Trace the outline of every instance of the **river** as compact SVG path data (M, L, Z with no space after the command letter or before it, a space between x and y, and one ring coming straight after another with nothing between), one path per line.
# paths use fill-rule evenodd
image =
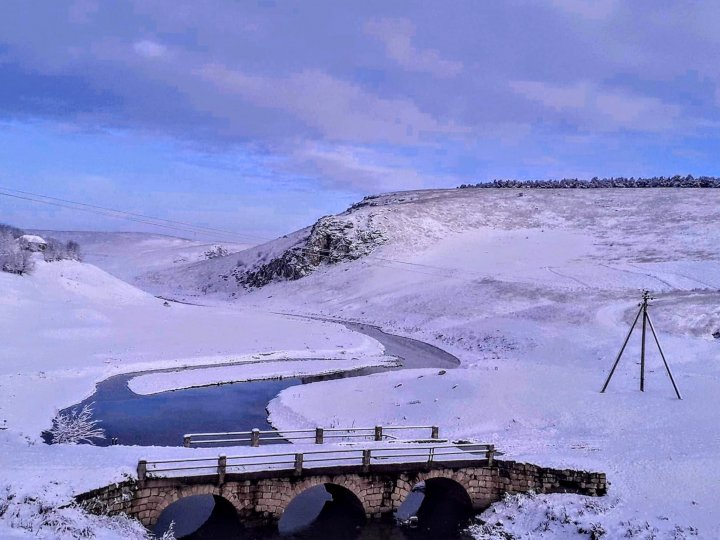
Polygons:
M99 443L107 446L114 438L119 444L181 446L184 434L195 432L249 431L254 428L272 429L267 420L266 406L280 391L291 386L344 377L359 377L391 369L407 369L426 368L450 369L459 366L459 359L441 349L420 341L387 333L374 326L360 323L342 322L347 328L367 335L383 344L386 355L400 359L400 368L366 368L324 376L253 381L177 390L150 395L137 395L129 389L127 381L141 374L175 371L171 369L117 375L97 384L95 393L81 403L65 410L92 403L95 418L100 421L107 437ZM192 540L207 538L222 540L232 539L319 538L360 538L370 540L417 538L462 538L458 525L469 516L443 503L442 497L432 505L424 505L425 518L412 530L398 528L394 523L364 523L364 515L359 515L347 501L335 500L322 485L299 495L293 511L290 506L279 528L275 527L262 530L244 531L231 510L222 500L207 496L192 497L171 505L162 516L155 530L160 536L174 520L177 537ZM418 513L425 498L420 492L408 498L409 508L401 509L409 516ZM201 369L208 366L197 366L189 369Z

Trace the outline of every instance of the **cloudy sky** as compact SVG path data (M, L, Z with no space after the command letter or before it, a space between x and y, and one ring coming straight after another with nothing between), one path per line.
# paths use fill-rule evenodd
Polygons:
M39 2L4 0L0 5L0 186L264 237L278 235L310 223L318 216L342 210L363 195L392 190L444 187L497 178L541 178L694 174L720 175L720 61L720 2L577 0L517 1L302 1L242 0L202 2L176 0L105 2L90 0ZM27 227L131 229L141 226L82 212L0 196L0 219Z

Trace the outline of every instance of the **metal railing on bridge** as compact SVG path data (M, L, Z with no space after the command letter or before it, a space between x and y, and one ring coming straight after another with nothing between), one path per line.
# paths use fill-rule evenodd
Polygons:
M305 452L299 453L295 452L256 454L229 456L222 454L217 457L206 457L149 461L145 459L140 460L137 468L138 478L141 484L148 478L200 476L218 475L218 483L223 483L227 474L238 474L265 471L290 471L297 476L307 469L330 467L362 467L363 472L369 472L375 464L424 464L445 463L455 461L485 461L491 466L496 453L495 446L491 444L461 443L458 444L414 445L385 446L370 448L339 449Z
M255 429L243 432L193 433L184 435L182 444L186 447L198 447L244 445L256 447L263 443L302 442L313 442L317 444L323 444L327 440L334 442L362 439L372 441L407 440L424 441L442 441L439 437L439 428L435 426L376 426L372 427L326 428L318 427L313 429L293 430L263 430Z

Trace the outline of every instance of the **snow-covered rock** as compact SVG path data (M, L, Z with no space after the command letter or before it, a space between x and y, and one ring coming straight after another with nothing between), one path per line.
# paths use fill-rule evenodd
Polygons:
M279 257L257 267L247 268L239 265L232 273L237 283L247 287L261 287L279 279L295 280L307 275L323 263L330 264L357 259L370 253L385 241L382 231L372 228L371 220L357 225L355 221L339 217L330 216L319 219L313 226L307 239L298 245L282 253Z

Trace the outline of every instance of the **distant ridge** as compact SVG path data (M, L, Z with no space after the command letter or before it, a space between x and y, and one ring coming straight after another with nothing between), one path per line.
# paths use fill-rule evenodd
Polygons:
M474 184L461 184L458 189L473 188L530 188L549 189L553 188L576 189L623 188L720 188L720 178L707 176L695 177L691 175L683 176L678 175L670 177L630 178L621 177L601 178L594 177L590 180L572 179L550 180L494 180L490 182L482 182Z

